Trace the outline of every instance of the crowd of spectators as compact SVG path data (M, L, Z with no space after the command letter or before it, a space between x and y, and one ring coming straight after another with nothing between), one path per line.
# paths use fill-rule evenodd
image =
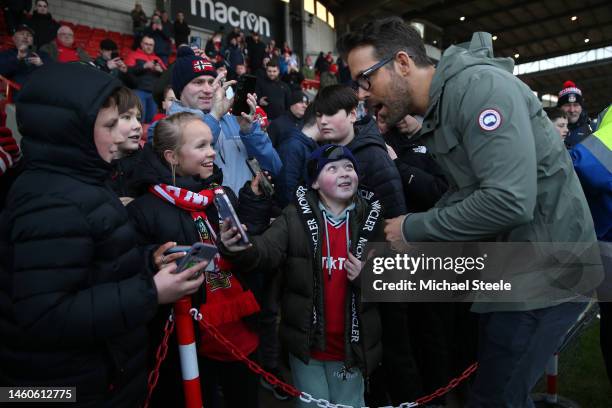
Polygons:
M410 114L390 120L380 105L367 100L374 95L370 76L352 75L345 55L335 58L331 51L299 57L286 42L264 41L258 33L219 29L201 47L191 41L189 25L180 11L173 23L167 11L157 10L149 17L138 2L132 11L134 49L122 57L114 40L103 39L95 58L76 45L72 29L51 19L46 0L38 0L31 17L23 6L4 12L15 47L0 53L0 74L22 85L15 108L23 140L20 147L7 128L0 127L0 209L4 209L0 233L0 258L14 262L0 270L0 327L11 334L0 346L0 358L10 370L0 369L0 384L47 385L69 380L80 389L79 401L116 406L142 403L146 390L146 372L151 369L173 301L195 293L196 306L243 354L259 361L265 370L281 377L279 335L287 351L295 385L310 392L330 389L328 398L342 404L397 405L433 391L456 374L462 363L476 359L477 320L464 306L360 302L358 291L362 263L352 252L369 224L373 240L390 239L383 221L439 212L436 205L458 189L422 140L423 117ZM204 329L200 332L197 352L205 406L218 407L222 397L229 407L257 406L257 382L283 401L290 396L276 385L256 377ZM535 129L550 140L572 183L572 194L587 208L565 149L580 169L589 153L580 150L593 132L577 85L568 80L560 90L558 107L547 111L551 124L538 108ZM183 405L178 347L174 338L151 406ZM174 255L166 256L166 249L199 242L217 246L220 252L209 265L199 264L175 275ZM253 247L240 247L236 228L227 227L212 203L216 194L226 195L246 225ZM609 201L602 205L599 184L588 193L598 239L609 242ZM256 76L255 93L247 95L248 112L233 112L229 88L246 75ZM30 355L36 351L50 370L40 373ZM412 73L434 69L428 62L418 67L410 57ZM253 175L247 161L255 158L263 171ZM311 249L310 231L316 228L321 238ZM274 193L265 192L263 178L274 182ZM357 340L363 347L353 346L353 329L362 334ZM335 268L333 259L342 259L346 266ZM417 56L426 60L424 47L417 48ZM317 83L314 99L307 84ZM206 266L205 278L193 274ZM432 402L446 403L443 395Z

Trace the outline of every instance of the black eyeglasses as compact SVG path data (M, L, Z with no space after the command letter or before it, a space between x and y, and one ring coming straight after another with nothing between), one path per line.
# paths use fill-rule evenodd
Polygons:
M352 87L356 92L360 87L367 92L371 87L371 85L369 76L377 70L385 65L394 59L395 54L382 60L365 70L357 76L356 80L352 81Z

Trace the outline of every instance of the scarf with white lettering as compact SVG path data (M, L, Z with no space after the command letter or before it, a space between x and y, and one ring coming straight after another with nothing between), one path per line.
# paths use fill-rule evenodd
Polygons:
M359 260L362 260L365 248L374 230L375 225L382 219L380 201L374 198L373 194L364 194L360 190L360 196L369 204L368 208L369 212L367 218L360 227L357 242L353 244L347 240L349 251L353 253ZM308 189L303 186L299 186L296 191L296 207L301 216L303 224L310 236L310 242L314 258L313 264L315 269L321 267L318 261L322 258L318 255L319 243L319 226L317 222L317 218L307 199ZM351 298L350 302L351 318L351 330L350 343L359 343L361 338L360 334L360 319L357 304L358 300L355 286L351 285ZM323 334L323 329L320 323L318 307L321 301L319 287L315 287L314 294L315 298L313 303L312 334ZM314 270L315 276L320 276L320 270ZM320 286L322 284L315 279L316 284Z
M215 326L235 321L259 311L259 306L252 292L248 289L244 290L236 277L232 274L230 262L217 254L214 259L213 268L209 266L205 272L205 303L199 306L201 313L208 322ZM224 193L223 188L218 186L195 193L185 189L165 184L150 186L149 191L156 196L190 213L200 237L201 242L212 245L216 245L217 236L205 213L205 209L214 202L215 193Z

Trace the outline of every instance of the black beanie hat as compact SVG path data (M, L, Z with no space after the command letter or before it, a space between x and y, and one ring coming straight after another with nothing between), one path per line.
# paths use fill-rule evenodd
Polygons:
M195 55L193 51L190 47L184 46L179 48L176 61L173 68L172 75L172 88L177 99L180 99L181 92L189 82L198 77L205 75L216 77L217 73L214 67L209 60Z
M309 101L308 97L305 93L301 91L296 90L291 93L290 101L290 105L292 105L300 102L304 102L308 103Z
M352 162L352 163L357 173L357 162L350 149L344 146L331 144L327 144L318 148L312 152L307 161L307 168L306 181L309 187L316 181L320 173L325 165L331 162L346 159Z
M563 89L559 93L558 98L557 107L560 107L565 104L570 103L574 103L576 102L582 105L583 101L582 93L580 89L576 87L575 83L571 81L566 81L563 86Z

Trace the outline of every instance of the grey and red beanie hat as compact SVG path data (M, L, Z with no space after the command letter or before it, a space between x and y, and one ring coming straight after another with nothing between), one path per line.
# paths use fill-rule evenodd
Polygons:
M578 103L582 106L583 100L582 91L578 88L574 82L570 81L566 81L563 85L563 89L559 92L558 97L557 107L560 107L565 104L570 103Z

